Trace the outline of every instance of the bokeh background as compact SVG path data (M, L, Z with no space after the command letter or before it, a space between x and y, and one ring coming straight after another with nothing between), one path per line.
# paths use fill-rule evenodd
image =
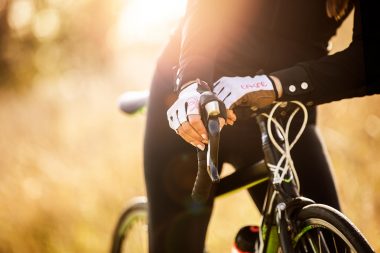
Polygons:
M109 248L112 229L121 211L131 197L145 194L142 170L142 145L145 117L144 113L129 117L122 114L117 107L117 99L122 92L130 89L139 90L148 88L156 59L177 21L184 11L185 0L114 0L110 1L92 0L0 0L0 253L89 252L106 252ZM319 127L331 157L344 211L364 233L376 249L380 251L380 220L379 216L380 200L376 195L380 188L380 161L378 157L380 146L380 123L379 96L353 99L320 106ZM246 193L242 192L217 201L210 226L208 245L211 252L229 252L234 233L245 224L259 224L258 215ZM350 41L352 22L352 15L333 40L333 52L346 47Z

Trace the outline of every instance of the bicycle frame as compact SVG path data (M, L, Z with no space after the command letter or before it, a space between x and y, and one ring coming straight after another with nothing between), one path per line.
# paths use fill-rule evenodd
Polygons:
M279 183L274 180L274 174L266 164L275 164L280 160L280 155L269 138L268 133L267 119L263 114L259 113L255 116L261 133L262 147L264 154L264 160L247 168L239 170L221 180L216 189L216 197L224 196L233 192L253 187L258 184L269 181L264 205L261 211L262 215L261 228L261 245L260 252L272 253L277 252L280 246L283 253L289 253L294 252L293 247L293 243L290 236L292 226L290 218L294 212L307 205L315 203L311 200L300 196L299 192L290 170L287 176L291 180L285 180Z
M269 115L265 114L264 110L257 111L254 115L251 109L244 115L239 114L239 118L255 117L261 132L264 160L247 168L242 168L219 180L217 160L217 150L212 150L212 142L218 146L219 140L219 118L221 114L217 105L205 106L207 123L209 131L209 146L210 152L202 153L202 160L198 155L198 173L193 192L197 183L203 187L197 188L195 201L203 201L207 198L212 182L218 182L214 197L220 197L243 189L247 189L264 182L268 183L266 196L262 210L262 217L260 233L260 247L259 252L263 253L294 252L300 245L306 249L310 249L314 252L320 252L310 239L314 231L318 231L318 238L322 238L323 249L330 249L324 238L324 232L332 233L332 237L327 237L334 240L334 246L336 237L345 249L354 250L353 252L374 252L360 231L340 212L328 206L314 203L312 200L299 196L299 181L289 152L300 136L306 124L307 118L306 108L298 102L294 101L304 112L305 118L298 133L292 143L289 142L290 124L296 112L292 112L282 125L273 116L275 110L271 110ZM134 96L128 96L128 101L122 100L124 106L123 111L132 113L141 108L141 104L145 104L147 100L145 95L136 100ZM115 231L114 245L119 245L120 240L124 240L125 232L125 222L126 216L132 209L128 208L121 217ZM218 102L211 93L204 101L204 105L210 102ZM146 200L131 208L142 208L146 211ZM275 108L282 107L281 104L275 104ZM274 135L272 129L276 130L277 137ZM282 110L279 118L284 115ZM319 241L318 248L322 249ZM338 252L336 246L334 252ZM200 181L198 176L203 177Z
M262 230L261 234L263 243L261 243L262 247L260 252L277 252L278 247L281 246L283 252L293 252L293 248L288 228L292 225L289 222L287 208L288 205L294 205L295 201L297 202L296 206L299 208L310 203L310 202L305 199L301 199L299 193L292 176L290 175L291 181L283 181L280 183L275 182L273 172L270 176L270 185L269 183L264 206L262 212L263 217L261 226ZM265 117L262 115L257 115L256 119L260 129L261 133L264 158L267 164L276 164L280 158L268 136L267 122ZM292 172L288 171L289 174Z

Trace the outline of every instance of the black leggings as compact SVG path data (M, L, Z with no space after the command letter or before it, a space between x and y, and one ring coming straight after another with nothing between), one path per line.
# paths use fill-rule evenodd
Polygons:
M205 235L212 210L212 202L204 206L195 205L191 200L190 195L196 174L196 149L183 141L174 131L169 128L166 116L166 110L170 104L172 91L172 80L171 67L175 64L170 60L176 57L170 57L171 52L166 52L166 57L160 59L152 82L145 137L144 154L145 177L149 204L149 231L150 253L187 253L203 253ZM339 209L339 202L327 159L315 126L315 108L310 121L301 138L294 148L292 153L295 165L298 170L302 194L320 203L324 203ZM261 141L256 122L252 119L244 122L236 122L233 127L227 126L222 130L219 160L221 164L228 162L236 168L243 168L262 159ZM250 192L257 206L262 207L266 184L254 187Z

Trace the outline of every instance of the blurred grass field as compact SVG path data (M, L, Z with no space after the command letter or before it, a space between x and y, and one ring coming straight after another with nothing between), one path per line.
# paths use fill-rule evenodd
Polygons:
M125 89L143 89L148 87L155 60L165 40L164 36L150 44L131 44L102 51L106 58L97 59L102 65L85 65L58 73L44 72L17 78L18 88L8 85L0 86L0 253L27 253L106 252L109 248L112 229L122 209L131 197L145 194L142 170L142 146L145 117L144 113L129 118L118 110L116 100ZM378 96L353 99L320 106L318 123L333 165L336 180L344 212L360 229L367 237L376 250L380 252L380 218L377 211L380 205L377 193L380 188L380 162L378 155L380 148L380 101ZM243 225L259 222L258 214L245 192L217 200L208 238L209 249L213 252L229 252L234 233ZM56 64L56 55L45 41L38 57L45 67ZM351 19L341 30L334 44L334 50L343 49L349 40ZM97 38L100 42L104 33L94 30L82 38L89 46ZM80 60L98 52L95 45L93 51L82 51L83 46L75 51ZM109 6L108 13L117 13L118 5ZM70 48L61 48L60 57L70 52ZM84 1L86 8L96 5L90 1ZM88 17L92 14L81 13L79 17ZM45 52L49 52L49 57L43 57Z

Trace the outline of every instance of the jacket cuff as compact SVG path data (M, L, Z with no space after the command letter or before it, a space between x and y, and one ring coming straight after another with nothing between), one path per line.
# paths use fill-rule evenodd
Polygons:
M300 66L296 66L282 70L276 71L269 74L276 77L281 81L282 91L283 89L282 96L277 100L281 101L285 101L298 100L308 104L312 104L311 96L313 91L314 91L314 87L305 69Z

